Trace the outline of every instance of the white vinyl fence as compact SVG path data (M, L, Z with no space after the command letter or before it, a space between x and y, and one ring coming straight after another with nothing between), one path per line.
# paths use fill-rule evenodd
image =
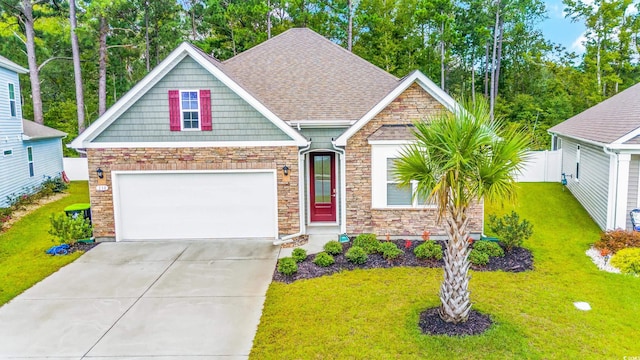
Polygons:
M66 174L70 181L89 181L88 163L87 158L63 158L63 167Z
M519 182L560 182L561 178L561 166L562 161L561 150L553 151L533 151L529 152L528 160L523 170L515 179Z

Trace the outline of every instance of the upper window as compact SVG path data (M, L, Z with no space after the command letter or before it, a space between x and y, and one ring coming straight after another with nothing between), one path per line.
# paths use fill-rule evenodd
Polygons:
M17 115L16 100L15 88L14 84L10 83L8 84L9 96L9 103L10 113L11 117L16 117Z
M199 102L198 91L181 91L181 95L180 102L182 118L182 129L184 130L191 129L196 130L200 130L200 109Z

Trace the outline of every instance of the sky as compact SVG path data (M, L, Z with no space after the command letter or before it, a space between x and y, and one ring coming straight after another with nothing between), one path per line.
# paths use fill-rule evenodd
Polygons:
M543 32L545 38L555 43L560 44L565 47L568 51L572 51L581 54L585 51L582 41L584 38L585 27L582 21L576 22L572 22L570 18L564 18L564 5L561 0L545 0L548 19L544 20L539 26Z

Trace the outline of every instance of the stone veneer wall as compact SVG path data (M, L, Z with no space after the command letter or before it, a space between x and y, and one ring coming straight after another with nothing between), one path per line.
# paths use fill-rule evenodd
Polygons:
M220 170L243 169L277 169L278 217L280 235L299 232L298 175L297 147L292 147L257 147L235 148L231 147L213 148L130 148L88 149L88 158L90 179L89 184L95 237L102 240L114 240L115 230L111 174L111 170ZM104 171L104 185L108 186L108 191L97 191L95 187L99 184L95 169L100 168ZM284 179L281 168L286 164L289 168L289 179Z
M396 124L410 124L420 119L444 110L443 106L426 92L417 84L413 84L374 118L348 140L346 150L347 192L346 196L347 208L347 233L352 234L371 232L381 235L420 235L426 230L435 235L445 235L442 225L436 222L437 217L434 209L372 209L371 192L371 146L368 142L368 137L383 125ZM481 232L483 209L481 203L470 209L471 222L470 226L471 232Z

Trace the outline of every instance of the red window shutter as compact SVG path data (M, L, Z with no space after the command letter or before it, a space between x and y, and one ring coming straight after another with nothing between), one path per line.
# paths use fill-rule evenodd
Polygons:
M200 90L200 101L201 123L201 131L212 131L212 124L211 103L211 99L210 90Z
M180 131L181 127L180 104L180 94L178 90L168 90L169 101L169 105L170 127L170 131Z

